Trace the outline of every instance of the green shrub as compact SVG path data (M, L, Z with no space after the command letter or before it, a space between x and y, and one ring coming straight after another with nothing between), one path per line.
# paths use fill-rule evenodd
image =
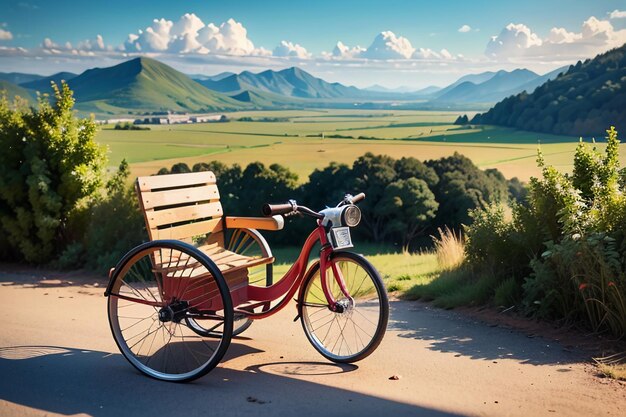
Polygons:
M94 140L96 126L93 120L76 118L72 110L74 102L70 88L65 83L59 88L53 84L54 100L50 103L47 95L41 96L37 108L28 108L18 103L10 105L4 97L0 101L0 191L0 232L6 236L6 242L12 249L13 256L31 263L46 263L58 256L68 245L79 240L83 235L87 226L88 208L96 197L102 185L105 162L104 150Z
M130 173L127 162L123 160L118 170L106 184L106 194L96 202L90 212L90 221L85 238L85 257L84 264L91 269L105 272L116 264L119 259L128 251L135 246L147 240L143 217L138 206L138 200L134 188L128 185L128 178Z
M543 176L531 180L527 202L513 207L512 220L506 220L503 207L492 206L472 212L473 224L467 228L467 266L477 280L494 275L497 284L491 301L497 305L519 304L527 314L537 317L580 323L598 332L605 331L619 337L626 337L626 196L618 161L619 142L615 128L610 128L608 132L606 151L602 154L595 148L582 143L577 147L572 175L560 173L554 167L546 166L540 152L538 160ZM448 295L444 303L453 304L453 295Z
M520 288L518 284L514 278L507 278L500 283L496 288L494 293L493 300L495 306L509 307L518 304L521 296L521 292Z

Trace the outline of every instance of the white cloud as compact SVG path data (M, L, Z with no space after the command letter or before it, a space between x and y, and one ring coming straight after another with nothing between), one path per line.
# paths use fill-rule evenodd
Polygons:
M472 29L470 25L464 24L458 30L458 32L465 33L470 32Z
M129 52L160 52L183 53L212 54L242 56L251 55L268 55L268 51L262 48L255 48L253 43L248 37L246 28L240 23L231 18L217 26L213 23L205 24L199 17L192 13L187 13L175 22L164 19L154 19L152 25L143 30L129 34L127 40L124 45L124 49Z
M626 42L626 29L617 31L608 20L600 20L592 16L581 24L580 32L571 32L564 28L553 27L546 38L542 39L528 27L522 24L510 24L505 27L498 36L494 36L487 45L485 53L488 57L500 60L505 60L518 58L539 59L552 61L559 60L571 60L592 57L597 54L621 45Z
M462 58L464 56L460 55L456 57L452 54L446 49L442 49L438 52L433 50L429 48L418 48L412 56L413 59L422 60L445 61L453 60Z
M277 57L296 57L302 59L307 59L311 57L311 55L305 48L298 44L294 44L294 43L283 40L273 51L273 55Z
M366 49L361 47L357 45L357 46L351 48L340 41L338 41L331 54L332 57L339 58L358 58Z
M7 40L12 40L13 38L13 36L11 32L0 28L0 41Z
M612 19L626 18L626 11L621 11L617 9L616 9L609 14L609 18Z
M78 43L76 49L82 50L103 51L111 50L112 47L105 45L103 37L99 33L94 40L85 40Z
M401 36L396 36L392 31L384 31L377 35L370 46L365 51L360 54L360 56L365 58L382 60L397 59L410 59L415 50L408 39Z
M567 31L565 28L559 28L554 27L550 31L549 35L546 41L557 44L564 43L571 43L581 39L582 35L572 32Z
M230 55L255 55L256 53L253 42L247 36L247 29L240 23L231 18L217 27L211 23L198 32L198 41L211 53Z
M486 55L491 57L510 56L516 56L523 55L526 50L533 46L538 46L542 44L541 39L524 24L515 24L511 23L504 28L498 36L493 36L489 42L486 49Z
M49 38L45 38L41 45L43 52L47 54L57 54L84 55L91 56L95 55L94 52L110 52L114 50L110 45L106 45L102 36L98 35L93 39L89 39L78 42L75 47L69 42L65 42L65 44L58 44Z

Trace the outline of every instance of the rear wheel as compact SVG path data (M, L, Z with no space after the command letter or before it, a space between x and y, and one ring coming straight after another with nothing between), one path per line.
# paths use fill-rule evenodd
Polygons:
M371 354L379 345L385 334L389 313L388 298L382 280L374 267L362 256L348 252L336 252L331 255L330 264L326 274L328 288L338 305L337 311L331 310L322 289L321 277L318 262L305 279L299 303L302 326L309 341L323 356L332 361L342 363L352 363L363 359ZM337 283L332 267L333 263L341 276L350 297L346 297Z
M271 250L264 237L255 229L238 228L236 229L228 229L225 237L227 242L226 249L234 253L251 257L260 257L269 258L273 256ZM248 279L250 284L257 285L266 285L268 286L272 284L273 264L264 264L248 268ZM245 313L234 312L233 336L238 336L249 328L252 324L253 320L249 319ZM204 328L201 323L191 318L186 318L187 325L198 334L207 337L221 337L220 331L210 331Z
M192 380L204 375L216 366L222 358L230 343L233 325L233 308L227 284L217 266L204 254L192 246L179 241L152 241L137 247L127 254L115 268L109 289L108 310L109 321L114 338L121 352L132 365L148 376L162 380L180 382ZM190 319L216 335L209 338L198 333L188 324Z

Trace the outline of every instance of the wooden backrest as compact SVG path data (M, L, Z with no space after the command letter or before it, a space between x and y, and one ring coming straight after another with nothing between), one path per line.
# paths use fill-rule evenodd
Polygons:
M219 245L223 246L223 228L222 219L223 213L215 176L211 171L204 172L151 176L137 178L136 187L141 207L143 211L148 233L151 240L164 239L174 239L186 241L191 243L193 237L210 234L210 241Z

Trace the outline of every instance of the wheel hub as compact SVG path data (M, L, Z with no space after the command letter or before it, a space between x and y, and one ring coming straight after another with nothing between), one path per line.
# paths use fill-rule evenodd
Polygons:
M335 312L342 315L351 315L355 305L353 299L349 298L344 298L340 300L338 300L335 304Z
M188 303L185 301L175 301L166 306L160 309L158 313L159 321L164 322L168 322L172 321L178 324L185 317L188 309Z

